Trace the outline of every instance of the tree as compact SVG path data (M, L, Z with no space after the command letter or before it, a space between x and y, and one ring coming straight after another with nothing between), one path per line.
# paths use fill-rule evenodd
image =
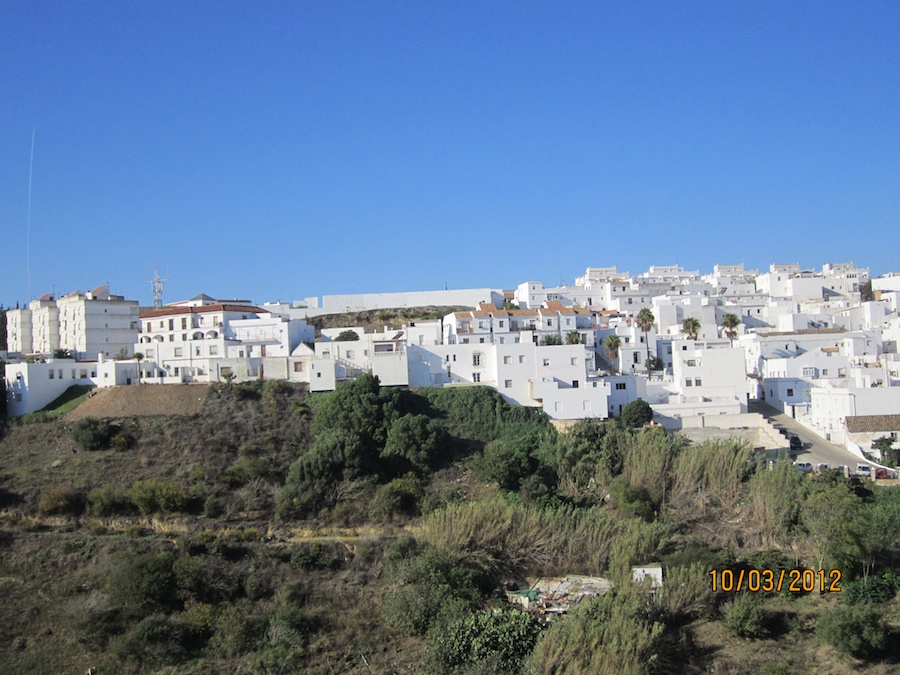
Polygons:
M408 414L394 420L388 431L385 445L380 456L385 459L392 458L402 463L408 462L418 473L425 473L433 466L446 446L447 435L444 429L425 415Z
M59 348L53 350L52 354L54 359L69 359L73 358L71 350Z
M580 334L576 331L572 331L567 333L565 343L568 345L576 345L581 343L581 338Z
M621 340L616 334L611 334L605 338L603 344L609 356L611 366L614 372L616 371L616 367L615 362L618 357L621 346Z
M141 370L140 363L144 357L143 353L139 352L135 352L133 356L136 362L137 370L137 379L139 384L141 381Z
M726 313L722 318L722 326L724 330L725 336L729 338L733 342L733 341L737 334L737 327L741 324L741 320L736 314L730 313Z
M697 340L701 326L700 322L696 318L690 317L683 320L682 331L689 340Z
M636 318L637 324L644 333L644 337L647 349L647 359L649 360L650 356L649 347L649 339L648 334L650 330L654 325L655 321L655 317L650 309L645 307L646 308L641 309Z
M645 401L640 398L627 404L623 409L620 418L623 424L630 427L641 427L651 422L653 418L653 411L650 405Z
M558 345L562 345L562 339L559 334L548 334L541 340L541 344L545 346Z
M349 329L343 331L336 336L333 341L357 341L360 339L359 336L355 331Z

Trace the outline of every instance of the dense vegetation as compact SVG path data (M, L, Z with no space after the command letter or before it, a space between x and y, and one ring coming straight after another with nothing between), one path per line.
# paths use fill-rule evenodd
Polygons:
M0 626L0 666L3 672L304 672L559 673L656 672L851 672L865 665L885 673L895 668L900 548L900 487L870 488L836 474L802 475L786 462L764 471L750 448L735 442L689 443L658 428L642 427L643 405L633 405L627 423L582 420L561 434L538 410L510 406L487 386L410 391L383 387L367 375L328 394L312 395L282 382L230 384L214 389L201 416L67 421L48 417L13 424L0 444L0 589L6 622ZM537 575L603 575L616 587L549 625L498 597L498 587L521 587ZM800 567L841 571L842 592L727 592L711 589L710 569L786 571ZM631 583L631 565L662 561L666 575L662 592Z

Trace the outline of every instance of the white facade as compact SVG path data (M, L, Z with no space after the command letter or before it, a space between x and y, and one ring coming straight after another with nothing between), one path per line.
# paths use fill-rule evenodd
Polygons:
M7 321L7 350L9 354L16 354L25 355L33 353L32 327L32 317L30 309L14 309L7 311L6 315Z
M68 350L77 358L95 358L100 354L111 357L121 353L130 356L139 331L138 302L126 300L123 296L110 295L109 286L101 286L93 291L85 293L77 291L60 298L57 302L59 323L59 348Z

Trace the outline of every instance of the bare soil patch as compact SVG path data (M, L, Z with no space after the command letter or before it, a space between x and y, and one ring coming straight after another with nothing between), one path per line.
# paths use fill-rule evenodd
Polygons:
M172 384L162 385L142 384L101 389L74 410L66 417L66 421L75 421L84 417L105 418L114 418L167 415L192 415L200 413L210 391L210 386L205 384Z

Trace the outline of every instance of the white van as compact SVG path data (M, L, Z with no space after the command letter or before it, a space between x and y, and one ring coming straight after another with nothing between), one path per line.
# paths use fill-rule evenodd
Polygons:
M856 469L856 475L858 476L871 478L872 473L871 466L867 464L858 463Z

